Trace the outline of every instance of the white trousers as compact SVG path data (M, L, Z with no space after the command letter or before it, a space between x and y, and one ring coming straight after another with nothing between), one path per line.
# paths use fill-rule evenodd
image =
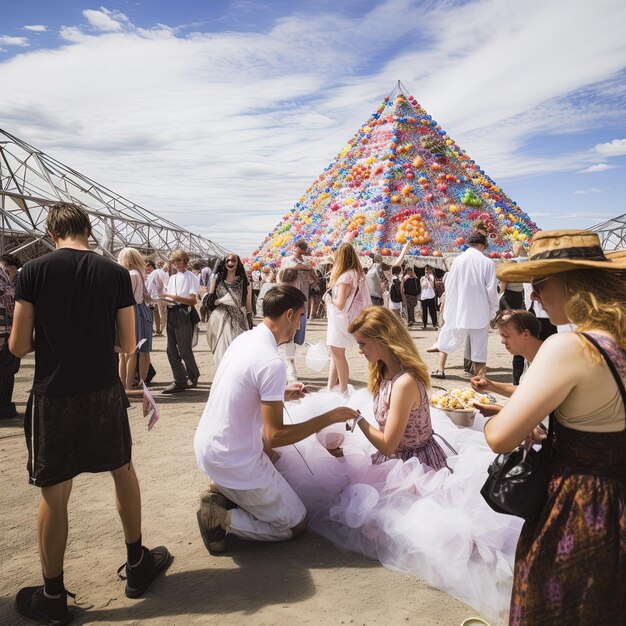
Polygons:
M243 539L262 541L280 541L290 539L292 535L292 529L304 520L306 516L306 510L303 503L283 477L275 468L271 465L272 476L268 487L260 489L239 490L222 487L218 485L221 493L240 507L230 511L230 522L227 532Z
M446 322L441 330L436 344L438 349L442 352L449 354L454 352L465 342L465 338L469 336L471 345L471 360L474 362L483 363L487 362L488 343L489 325L479 329L471 329L455 328Z

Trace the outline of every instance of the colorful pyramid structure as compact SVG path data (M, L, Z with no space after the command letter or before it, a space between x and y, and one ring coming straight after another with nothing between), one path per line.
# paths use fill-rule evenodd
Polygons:
M447 134L398 82L397 86L267 237L249 259L254 265L279 263L281 256L288 254L294 239L305 238L316 257L329 255L343 241L351 241L361 254L379 253L385 256L397 256L404 245L410 243L408 255L438 257L462 252L466 248L465 239L480 221L489 238L489 253L492 258L510 258L512 242L529 240L538 229L530 219Z

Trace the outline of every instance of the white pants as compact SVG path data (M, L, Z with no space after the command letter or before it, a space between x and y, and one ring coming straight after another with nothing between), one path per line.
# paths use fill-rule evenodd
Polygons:
M303 503L279 472L271 465L272 476L270 484L266 488L246 490L240 490L225 488L218 485L221 493L241 508L230 510L230 523L226 531L240 538L259 541L280 541L290 539L292 535L292 529L304 520L306 516L306 510Z
M438 349L442 352L449 354L454 352L465 342L465 338L469 336L471 345L471 360L474 362L483 363L487 363L489 325L479 329L471 329L455 328L446 322L441 330L436 344Z

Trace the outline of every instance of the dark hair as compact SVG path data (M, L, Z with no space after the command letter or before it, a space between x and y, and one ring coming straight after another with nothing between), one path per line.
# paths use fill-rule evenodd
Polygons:
M11 254L5 254L0 257L0 261L1 261L7 265L12 266L18 269L22 267L22 263L19 258Z
M392 275L396 276L397 275L401 274L402 270L403 269L399 266L393 266L391 269Z
M303 250L307 250L308 248L308 244L305 239L301 239L295 242L295 247Z
M148 266L153 267L151 268L156 269L156 266L154 261L150 260L146 260L145 265Z
M298 276L298 270L294 268L287 268L282 271L280 279L282 283L293 284L297 280Z
M509 309L499 310L494 321L498 327L508 324L512 324L521 335L527 329L533 337L540 339L541 325L537 317L528 311L522 309L516 310Z
M62 239L70 237L78 237L86 235L91 237L92 229L88 213L81 207L74 204L63 202L59 202L50 206L46 222L46 230L53 236Z
M486 235L482 232L478 231L474 231L469 237L466 243L471 246L476 245L482 245L487 246L488 244Z
M303 309L306 303L306 298L302 292L294 286L286 284L280 284L272 288L264 295L262 307L263 311L263 316L272 319L277 319L290 309L296 310Z
M243 285L242 300L244 305L246 303L249 283L245 269L240 257L233 253L229 253L219 261L216 271L217 279L217 284L226 280L228 271L226 264L226 258L233 256L237 258L236 276L242 276L243 280Z
M194 261L191 265L192 269L196 270L200 270L204 267L201 261Z

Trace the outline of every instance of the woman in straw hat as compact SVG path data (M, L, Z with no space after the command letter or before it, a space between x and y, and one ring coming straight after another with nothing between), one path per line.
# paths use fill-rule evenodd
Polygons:
M539 300L555 325L574 323L577 331L555 335L547 339L509 403L485 425L485 436L491 448L498 453L510 452L552 411L556 422L551 477L538 523L526 523L518 542L510 616L510 625L625 624L626 606L626 420L623 383L626 377L626 251L604 255L597 235L587 231L544 231L534 236L528 262L501 266L497 277L506 282L532 282L534 299Z

